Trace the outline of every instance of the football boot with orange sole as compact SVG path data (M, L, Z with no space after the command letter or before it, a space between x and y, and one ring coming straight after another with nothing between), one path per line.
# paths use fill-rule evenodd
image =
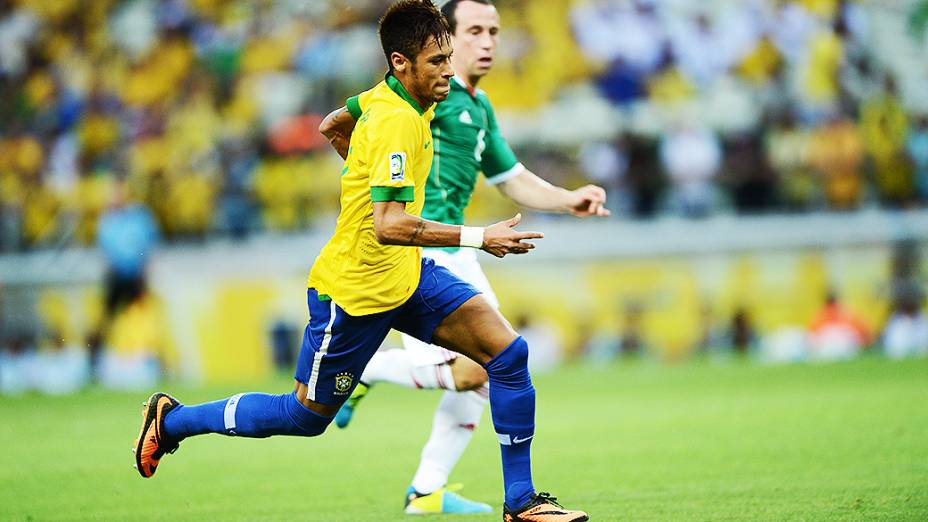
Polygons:
M556 502L556 497L552 497L547 493L533 494L530 500L516 509L511 510L504 504L503 522L581 522L588 521L589 517L585 512L566 509Z
M178 443L168 438L163 429L164 419L168 412L177 407L180 403L172 397L166 394L158 392L153 394L143 406L142 417L142 425L139 436L135 442L136 446L133 450L136 462L134 466L143 478L148 478L154 475L160 460L165 454L174 452L179 447Z

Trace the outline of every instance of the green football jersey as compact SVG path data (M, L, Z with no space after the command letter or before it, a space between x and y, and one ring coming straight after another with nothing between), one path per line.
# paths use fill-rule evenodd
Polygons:
M422 216L427 219L455 225L463 224L464 210L468 205L476 184L479 172L483 172L489 184L497 184L520 174L523 169L512 150L499 131L494 112L485 92L479 89L471 91L459 77L455 76L451 82L451 89L447 99L437 104L431 125L434 151L433 163L426 184L425 201ZM348 99L346 106L354 119L358 120L363 112L356 96Z

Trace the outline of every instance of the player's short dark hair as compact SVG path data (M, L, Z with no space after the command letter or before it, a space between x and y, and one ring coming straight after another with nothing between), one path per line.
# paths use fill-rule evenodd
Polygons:
M391 71L393 67L389 56L394 52L398 52L410 60L415 60L419 53L432 36L441 44L450 46L451 31L447 21L435 5L429 0L401 0L390 7L381 19L379 25L379 30L382 47Z
M492 0L450 0L441 6L441 11L447 20L452 34L456 33L457 21L455 15L456 10L458 5L463 2L468 1L474 2L480 4L493 6L494 4Z

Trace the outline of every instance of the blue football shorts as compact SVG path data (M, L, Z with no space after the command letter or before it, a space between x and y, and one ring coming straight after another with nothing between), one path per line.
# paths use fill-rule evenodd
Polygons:
M337 405L345 401L357 385L363 370L392 328L430 344L435 329L444 319L479 291L430 259L423 257L419 284L415 292L405 303L391 310L363 316L351 316L332 300L324 297L321 301L317 290L308 288L307 297L310 318L305 330L294 379L308 385L307 399L326 405Z

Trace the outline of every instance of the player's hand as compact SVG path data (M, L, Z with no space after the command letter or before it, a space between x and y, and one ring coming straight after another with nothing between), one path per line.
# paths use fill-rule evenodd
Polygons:
M595 185L586 185L571 192L573 200L570 206L570 213L576 216L583 217L589 217L593 216L604 217L610 215L610 211L604 207L606 200L606 193L603 188Z
M536 247L533 243L525 242L526 239L536 239L543 238L544 234L540 232L517 231L512 228L520 223L522 214L518 213L512 218L484 228L484 240L481 249L497 257L501 258L508 254L524 254Z

